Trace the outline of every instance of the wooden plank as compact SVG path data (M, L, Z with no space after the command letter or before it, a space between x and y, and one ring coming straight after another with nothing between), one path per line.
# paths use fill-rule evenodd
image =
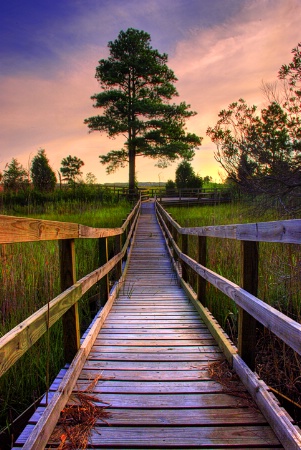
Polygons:
M114 339L114 341L111 339L96 339L96 343L99 345L111 345L114 343L114 345L139 346L176 346L174 345L183 346L188 346L192 345L199 346L202 344L207 345L216 343L215 342L211 335L207 339L203 338L201 342L200 339L184 339L180 340L170 339L159 340L153 339L144 340L134 339Z
M208 345L198 342L198 345L192 345L188 346L178 345L174 342L174 346L165 346L159 345L155 347L151 345L146 345L142 346L136 345L129 346L123 345L104 345L102 344L98 346L96 342L93 347L97 347L101 353L106 353L120 352L129 353L151 353L155 355L158 354L164 354L169 353L176 354L178 353L187 355L190 353L215 352L219 353L220 349L219 348L214 340L211 341L213 342Z
M114 327L107 328L102 331L102 335L108 335L112 334L117 335L126 333L130 335L137 334L144 336L153 334L153 336L157 336L169 334L182 334L189 335L190 338L194 334L202 335L204 333L208 332L205 326L192 328L188 327L184 328L178 327L180 328L165 327L165 328L154 325L151 328L145 325L141 325L135 328L124 327L120 324L118 328ZM131 327L135 325L131 324Z
M127 408L132 409L141 408L148 409L169 408L173 409L178 408L184 409L197 408L216 408L218 404L218 408L234 408L248 405L248 400L224 393L209 393L205 395L196 393L188 394L149 394L145 395L141 394L124 394L120 393L116 394L102 393L93 393L93 396L98 399L97 404L102 405L109 404L114 408ZM72 399L70 399L69 404L73 404Z
M101 374L102 378L112 378L116 380L133 381L131 380L142 381L184 381L193 380L191 381L200 380L210 380L207 369L209 364L204 363L203 369L199 369L181 370L165 371L167 370L143 370L139 371L135 370L120 370L102 369ZM87 369L83 369L80 375L80 379L86 379L92 381L100 374L99 370L91 368ZM201 363L197 365L201 367Z
M243 428L238 426L228 427L191 427L187 428L183 427L178 428L174 427L107 427L96 427L92 432L91 442L98 448L107 448L115 445L124 448L131 446L135 448L162 448L162 444L167 448L190 448L192 445L195 448L218 448L240 447L251 448L255 445L259 446L274 445L279 445L277 439L269 426L258 426L253 425ZM49 444L53 443L50 440Z
M101 332L98 336L99 341L103 338L107 340L110 339L128 339L135 340L133 339L144 340L153 339L164 340L175 339L173 340L191 339L191 340L195 339L210 338L211 336L208 330L200 332L186 333L178 333L168 332L159 334L155 330L144 332L141 329L141 332L133 333L132 334L128 333L124 334L123 333L105 332Z
M75 223L42 220L11 216L0 215L0 244L19 242L24 242L48 240L68 239L77 238L79 237L79 225Z
M266 425L266 420L260 412L254 409L238 408L226 408L223 410L208 409L204 408L200 409L193 408L189 409L189 415L184 409L161 409L159 415L157 410L143 409L124 409L109 408L108 410L110 417L106 419L110 426L123 426L135 424L141 426L184 426L182 425L191 426L234 425L238 426L261 425ZM31 424L38 420L43 409L39 407L31 419ZM96 426L102 426L103 424L99 419Z
M235 239L238 240L261 241L268 242L291 243L301 244L301 219L294 219L281 221L261 222L249 224L239 224L218 226L196 227L182 227L172 219L170 215L163 209L161 205L157 203L158 208L163 217L176 228L177 232L181 234Z
M126 360L118 361L111 360L109 361L105 361L89 358L86 362L84 366L85 369L110 370L133 370L140 371L159 370L172 371L176 370L180 371L181 370L185 371L190 369L207 370L208 366L211 362L220 361L225 359L216 353L212 353L204 360L192 361L188 360L166 361L131 361Z
M112 379L108 380L100 379L93 388L93 392L102 393L108 393L115 394L119 392L121 393L134 394L167 394L180 394L185 393L189 394L196 393L220 393L224 391L224 387L219 383L212 380L203 379L201 380L177 381L158 381L116 380ZM90 386L90 380L83 380L79 377L73 392L84 391ZM62 379L56 379L50 388L53 393L58 387ZM241 392L246 392L246 389L242 385L236 389Z
M161 319L160 323L156 323L156 321L145 323L135 323L132 319L130 323L126 322L115 322L105 323L102 329L104 333L109 330L113 330L117 331L120 330L137 329L135 330L144 329L150 330L155 328L159 333L159 330L167 330L171 329L174 331L184 329L188 331L196 329L197 330L202 330L206 328L205 325L200 322L198 323L197 321L189 323L177 323L177 320L170 323L167 323Z
M110 361L175 361L205 361L221 359L216 356L222 354L216 350L207 352L191 353L184 353L184 352L176 354L174 353L147 353L138 351L134 353L130 352L124 352L102 353L100 347L94 346L89 355L89 360L95 360L93 359L101 360L109 362Z
M47 240L72 239L77 238L99 238L119 235L123 233L129 222L131 220L139 213L141 203L139 200L121 228L94 228L75 223L55 221L28 218L3 215L0 215L0 244L19 242L25 242Z

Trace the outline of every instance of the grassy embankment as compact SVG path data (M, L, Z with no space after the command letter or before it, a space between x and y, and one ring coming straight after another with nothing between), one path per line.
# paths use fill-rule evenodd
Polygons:
M0 246L0 337L11 329L60 293L58 241L44 241L5 245ZM61 321L50 328L50 351L47 350L47 337L43 338L28 351L0 380L0 430L17 416L30 404L46 391L48 375L52 379L63 365L62 338ZM127 202L95 206L84 202L68 202L58 204L56 208L50 203L47 208L48 214L31 214L27 217L78 223L95 227L119 227L132 208ZM98 246L97 239L84 239L75 241L76 254L77 280L98 267ZM97 291L88 292L80 303L81 324L86 324L90 322L88 297ZM26 209L18 207L15 211L5 211L10 215L16 214L24 217ZM113 240L109 239L109 246L113 246ZM50 368L48 374L47 369L48 364Z
M300 275L301 265L300 246L292 244L259 243L259 282L258 297L298 322L301 322L301 279ZM284 344L265 330L258 332L258 342L257 371L267 383L283 394L288 396L300 404L300 408L296 408L301 419L301 358ZM279 217L276 210L265 210L248 205L234 204L183 208L168 207L168 210L180 225L189 227L259 222L284 219ZM207 267L235 283L240 284L240 242L229 239L207 238ZM207 300L210 309L223 328L225 328L235 343L237 338L237 309L233 301L212 286L207 285ZM189 256L196 258L196 238L189 236ZM191 277L191 284L195 283Z

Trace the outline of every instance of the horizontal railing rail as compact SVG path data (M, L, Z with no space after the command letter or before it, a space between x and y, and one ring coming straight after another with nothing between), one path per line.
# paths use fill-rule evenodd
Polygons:
M0 216L0 243L10 243L47 240L60 240L60 250L61 284L63 292L3 336L0 340L0 377L55 323L63 317L63 333L65 356L66 362L71 362L77 351L80 344L78 310L77 308L78 302L89 289L105 277L112 269L117 268L116 275L119 280L122 274L122 261L126 256L137 222L140 210L141 201L139 200L121 227L113 229L103 228L93 228L72 223L67 223L6 216ZM76 282L75 277L74 238L97 238L104 242L99 247L105 251L100 259L104 262L100 267ZM118 239L115 243L116 253L109 261L107 257L107 238L114 236ZM103 287L106 299L109 291L107 279ZM122 245L122 235L124 235L124 242Z
M244 361L253 369L255 364L255 337L256 321L260 322L263 326L267 328L301 356L301 324L295 321L264 302L257 297L258 273L258 242L275 242L301 244L301 220L290 220L275 222L267 222L252 224L200 227L189 228L180 226L164 209L160 203L156 202L157 215L174 255L180 262L182 269L182 279L187 283L187 265L198 275L196 298L206 307L206 282L210 283L233 300L239 309L238 340L238 351ZM235 239L242 241L242 259L241 263L242 271L242 286L237 285L206 267L206 237ZM197 262L188 255L188 243L187 239L189 235L199 237ZM182 237L182 249L178 244L178 234Z

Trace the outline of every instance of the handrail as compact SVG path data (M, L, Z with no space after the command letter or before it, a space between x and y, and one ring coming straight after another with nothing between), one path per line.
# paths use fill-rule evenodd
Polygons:
M157 207L165 218L179 234L184 235L205 236L209 237L224 238L239 240L244 240L259 242L292 243L301 244L301 219L295 219L279 221L262 222L243 224L237 224L217 226L189 227L181 227L165 210L159 202L157 202Z
M294 350L301 355L301 324L288 317L271 306L267 304L248 291L214 272L185 254L188 247L186 242L185 247L185 251L181 250L177 244L176 239L172 231L168 228L167 224L182 236L189 235L205 236L246 240L291 243L301 243L301 220L290 220L278 222L267 222L259 224L233 225L213 227L182 228L164 209L158 202L156 202L157 214L167 236L168 241L174 250L182 264L190 267L196 273L205 280L209 282L234 301L237 306L241 308L271 331ZM250 330L243 330L243 327L239 325L242 331L238 338L242 342L244 335ZM239 342L238 347L243 354L243 344ZM250 334L246 337L250 342ZM236 230L244 230L240 233ZM203 301L199 297L198 301Z
M83 238L97 238L102 237L115 236L120 234L119 229L125 232L130 225L124 245L120 251L108 261L100 267L76 282L71 286L33 314L3 336L0 340L0 376L4 374L55 322L70 310L87 291L113 269L125 256L139 216L141 201L139 200L121 228L113 229L107 229L84 227L84 233ZM36 221L43 223L44 229L50 229L52 225L61 222L43 221ZM25 221L15 223L30 224L30 219L22 219ZM64 239L70 239L70 234L64 234ZM60 237L55 237L52 239L62 239L62 233L59 233ZM64 223L65 231L69 223ZM48 240L50 237L51 233L47 233ZM20 233L24 228L18 228ZM9 241L12 242L20 242L20 240ZM18 239L23 239L20 234ZM15 233L14 239L18 238ZM27 231L31 228L27 226ZM101 230L105 230L104 234ZM68 336L66 340L68 343Z
M0 227L0 244L4 244L22 242L27 242L47 240L73 239L80 238L98 238L111 237L123 234L130 221L136 213L138 208L140 208L140 201L139 201L129 215L121 228L94 228L76 223L45 220L20 217L3 215L0 215L0 222L4 225Z

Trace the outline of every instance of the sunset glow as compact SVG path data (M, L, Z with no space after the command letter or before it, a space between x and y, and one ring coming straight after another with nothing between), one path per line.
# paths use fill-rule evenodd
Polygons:
M216 123L218 112L240 98L244 98L248 103L262 106L265 100L261 88L261 83L275 81L281 64L290 62L292 49L300 40L301 0L151 0L147 2L136 0L61 0L12 0L0 4L1 25L0 29L1 83L0 172L14 156L27 168L39 148L44 148L54 171L59 170L61 159L70 154L78 156L85 162L84 173L92 172L100 183L128 181L128 170L124 169L108 176L99 161L99 155L122 147L125 138L111 140L106 135L95 132L90 135L83 119L98 113L89 97L100 90L94 75L98 60L108 56L107 42L117 38L119 31L130 27L144 30L151 35L153 47L169 55L168 64L178 78L177 87L180 97L176 101L185 100L198 114L187 122L187 129L204 137L203 145L196 153L193 163L195 171L201 176L211 175L214 181L219 181L220 166L214 160L215 147L206 135L206 129ZM140 159L137 163L137 177L139 181L166 181L174 178L176 163L166 169L158 169L152 160Z

